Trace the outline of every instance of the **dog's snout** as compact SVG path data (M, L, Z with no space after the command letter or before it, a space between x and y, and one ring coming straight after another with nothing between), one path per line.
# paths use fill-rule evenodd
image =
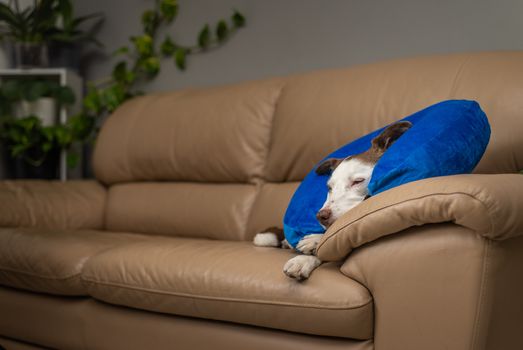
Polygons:
M320 222L322 224L325 226L328 226L329 222L330 219L332 215L332 211L330 209L324 208L325 209L321 209L317 214L317 218Z

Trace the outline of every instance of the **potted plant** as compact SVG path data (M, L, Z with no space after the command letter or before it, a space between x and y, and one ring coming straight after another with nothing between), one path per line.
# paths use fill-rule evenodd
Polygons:
M1 85L0 92L0 137L3 142L6 153L5 157L9 178L43 178L50 179L57 178L58 174L60 154L61 149L68 147L74 141L75 136L71 129L72 124L60 125L55 121L56 111L59 106L74 104L75 98L73 92L69 87L60 86L57 82L48 80L10 80ZM53 105L47 115L43 114L42 102ZM35 104L39 108L34 108Z
M57 18L54 26L47 31L46 36L49 42L49 59L51 67L68 67L78 72L81 52L81 49L85 44L92 43L99 47L104 46L96 39L95 34L99 29L103 22L104 18L103 14L99 12L78 17L74 17L74 8L71 0L57 0L55 11ZM90 22L92 24L84 30L80 28Z
M0 87L1 93L5 99L4 102L10 106L10 114L17 118L21 118L30 115L37 115L43 126L50 126L56 124L55 116L57 115L58 105L69 105L75 102L75 97L71 89L65 86L61 86L56 81L44 79L32 79L24 80L14 79L5 81Z
M26 8L21 8L18 0L14 0L6 4L0 3L0 39L8 41L13 46L13 50L15 66L20 68L37 67L44 67L48 65L47 49L46 44L45 35L55 23L55 17L54 8L55 0L41 0Z

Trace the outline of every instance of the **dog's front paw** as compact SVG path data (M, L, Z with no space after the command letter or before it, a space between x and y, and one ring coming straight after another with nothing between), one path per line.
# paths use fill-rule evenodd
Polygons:
M315 256L309 255L299 255L287 261L287 262L284 266L283 270L286 275L299 281L306 279L310 276L311 272L318 267L321 263L320 259Z
M317 247L323 235L324 234L311 234L303 237L298 243L296 247L298 251L302 252L302 253L307 255L311 255L315 254L316 250Z

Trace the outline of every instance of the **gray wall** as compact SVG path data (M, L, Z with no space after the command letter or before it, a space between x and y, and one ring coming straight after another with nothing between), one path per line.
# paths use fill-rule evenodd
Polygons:
M164 62L162 74L144 90L148 91L177 89L182 87L212 85L293 73L322 68L342 67L362 63L413 55L455 52L475 50L523 49L523 0L323 0L180 0L180 13L174 27L175 37L184 43L193 43L202 24L206 22L214 23L223 16L228 16L233 8L239 9L247 17L248 25L223 47L203 55L191 57L187 71L182 73L177 71L171 62ZM78 11L85 13L101 9L106 13L107 21L100 35L109 52L125 43L129 35L139 33L139 18L141 11L152 4L153 0L76 0ZM108 60L101 60L89 72L89 78L101 78L108 74L112 65Z

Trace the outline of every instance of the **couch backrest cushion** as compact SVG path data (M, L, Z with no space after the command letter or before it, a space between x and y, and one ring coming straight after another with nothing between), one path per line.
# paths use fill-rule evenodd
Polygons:
M117 231L214 239L239 240L250 240L257 231L275 225L281 220L288 201L298 183L270 184L261 184L255 185L247 184L163 182L137 182L110 186L106 208L106 230ZM250 212L257 214L251 218Z
M114 185L109 189L107 205L106 228L112 231L119 231L215 239L244 240L248 217L256 197L256 186L247 184L223 184L170 182L172 183L154 182L131 183Z
M185 91L144 96L134 99L117 110L105 123L98 138L95 150L93 165L97 178L107 184L136 181L162 181L231 182L249 182L262 175L269 143L275 105L283 84L277 80L269 81L245 83L227 87Z
M192 90L146 96L135 99L120 108L105 123L98 138L93 161L97 178L108 185L120 184L111 189L106 224L113 229L214 238L250 239L255 232L273 225L281 227L284 210L296 185L321 158L346 143L427 106L446 99L466 99L478 101L488 117L492 130L490 143L475 173L513 173L523 169L523 51L511 52L506 51L432 56L398 60L343 69L330 70L223 87ZM153 189L136 187L128 182L158 182ZM186 215L186 222L178 215Z

